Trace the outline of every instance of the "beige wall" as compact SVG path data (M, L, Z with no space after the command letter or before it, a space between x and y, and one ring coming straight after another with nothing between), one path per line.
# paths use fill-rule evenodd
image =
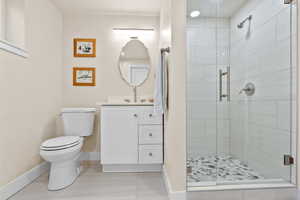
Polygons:
M186 179L185 175L186 165L186 109L185 95L186 61L186 37L185 33L186 13L186 0L163 0L161 15L161 40L160 45L163 47L171 45L171 53L169 57L170 66L169 67L169 111L166 118L165 137L165 155L166 157L165 166L171 185L171 190L174 192L186 190Z
M62 18L59 11L51 4L49 0L25 0L26 14L26 34L27 48L31 57L25 59L7 52L0 50L0 91L1 95L0 102L0 125L1 129L0 152L0 186L4 185L18 176L39 164L41 161L39 154L39 149L41 142L48 138L55 136L56 128L56 121L61 105L61 98L62 94L61 89L62 80L61 72Z
M160 39L159 44L161 48L170 47L171 45L172 34L171 21L171 17L172 11L171 13L172 0L162 0L161 2L160 21Z
M118 64L118 60L121 50L130 38L123 35L115 34L112 29L115 28L154 28L155 32L153 37L140 38L148 49L151 57L152 66L149 78L142 87L138 88L138 95L149 95L153 96L154 90L154 71L159 53L158 48L159 18L155 17L102 15L68 15L64 17L64 44L63 89L63 106L70 107L71 106L95 107L97 102L101 102L106 101L109 96L133 96L133 90L121 79ZM73 38L97 38L97 58L73 58L72 50L73 46ZM96 87L72 87L72 67L96 67ZM96 127L95 132L91 137L86 138L84 147L84 151L89 152L99 152L99 127Z

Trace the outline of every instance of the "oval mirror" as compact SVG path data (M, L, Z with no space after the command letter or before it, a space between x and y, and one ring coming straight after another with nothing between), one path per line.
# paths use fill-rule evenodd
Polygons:
M147 79L149 75L150 71L150 57L147 49L143 43L141 41L137 40L131 40L124 46L120 54L119 63L119 68L122 78L131 86L136 87L142 85Z

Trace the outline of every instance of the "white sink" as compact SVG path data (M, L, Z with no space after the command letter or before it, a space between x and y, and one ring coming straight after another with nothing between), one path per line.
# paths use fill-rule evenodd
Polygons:
M137 101L135 103L133 97L129 97L125 96L127 97L109 97L107 102L100 102L96 104L99 105L153 105L153 100L151 101L152 98L146 97L138 97Z

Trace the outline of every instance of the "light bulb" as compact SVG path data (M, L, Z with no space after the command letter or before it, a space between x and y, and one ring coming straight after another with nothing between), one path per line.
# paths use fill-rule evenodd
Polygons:
M190 17L194 18L199 17L201 13L199 12L201 11L196 10L194 12L193 10L190 14Z

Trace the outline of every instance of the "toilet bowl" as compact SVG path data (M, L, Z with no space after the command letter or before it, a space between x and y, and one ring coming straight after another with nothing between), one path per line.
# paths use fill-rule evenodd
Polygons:
M76 179L80 173L80 166L79 159L84 140L84 136L88 136L92 134L95 112L97 111L94 109L86 109L82 108L80 109L76 108L72 109L68 108L62 110L62 117L64 124L64 132L65 136L50 139L42 143L40 147L40 154L43 159L51 163L50 171L48 189L52 191L53 190L60 190L65 188L71 185Z
M64 137L55 138L47 141L42 144L40 150L40 154L43 159L51 163L51 167L50 171L48 189L51 190L59 190L64 188L72 184L76 179L80 173L80 167L79 162L80 152L83 145L83 138L81 137L64 136ZM65 144L58 146L55 145L55 142L59 142L59 141L65 142ZM75 144L70 142L75 140L77 140Z

